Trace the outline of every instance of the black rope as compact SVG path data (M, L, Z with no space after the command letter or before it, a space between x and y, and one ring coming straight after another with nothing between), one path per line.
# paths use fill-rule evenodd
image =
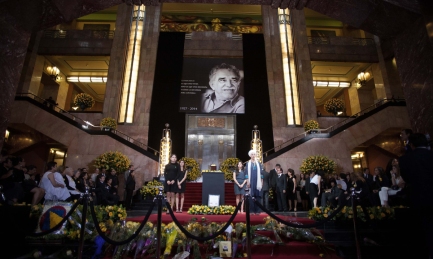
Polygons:
M152 212L155 203L153 202L146 215L139 227L130 237L122 241L116 241L111 239L105 235L102 231L99 226L94 208L93 201L90 201L90 208L91 213L94 223L96 229L98 233L107 243L118 246L126 244L136 238L143 228L144 226L147 222Z
M240 201L236 208L235 212L232 215L229 220L225 225L223 225L225 226L215 233L209 236L203 238L193 235L186 230L180 223L174 215L169 203L170 202L166 202L166 205L172 217L174 222L181 231L188 237L192 239L194 239L198 241L203 242L213 239L220 235L224 233L225 231L233 221L242 205L242 201Z
M64 223L72 214L81 202L83 198L80 198L71 208L70 210L66 215L57 225L50 229L45 231L34 233L30 233L26 235L33 237L38 237L46 235L58 230Z
M252 200L265 212L271 217L280 223L281 223L290 227L297 228L311 228L319 226L333 219L343 208L349 201L350 199L346 201L346 203L343 207L343 204L341 205L335 210L326 218L325 219L312 224L304 225L300 225L289 222L281 219L268 210L261 204L256 200L254 199Z

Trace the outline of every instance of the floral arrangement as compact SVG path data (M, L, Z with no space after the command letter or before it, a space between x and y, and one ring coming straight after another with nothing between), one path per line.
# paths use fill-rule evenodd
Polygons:
M126 210L121 206L102 206L96 205L94 206L97 219L100 227L103 232L105 232L112 227L113 227L116 222L125 220L127 216ZM66 226L66 230L64 234L51 234L44 236L47 238L59 238L66 237L73 240L79 239L80 235L81 223L81 214L83 210L83 206L80 204L68 220L68 224ZM88 212L85 235L85 239L92 239L97 235L97 231L94 228L94 224L93 219L90 215L90 212ZM32 218L39 218L43 211L44 205L36 205L31 207L30 216Z
M384 220L395 219L395 212L394 208L389 208L379 206L375 207L366 207L368 213L367 217L371 220ZM335 209L333 209L328 206L326 207L318 207L314 208L307 213L309 218L317 221L322 220L326 218L333 213ZM353 211L352 207L346 206L331 220L349 220L349 221L353 219ZM366 222L366 216L362 210L361 206L357 206L356 211L357 209L357 218L361 219L362 221Z
M181 161L182 160L185 161L185 166L188 168L187 179L185 180L190 181L195 181L201 174L199 165L195 159L186 157L182 157Z
M319 129L319 123L317 121L313 120L310 120L304 123L304 127L305 131L308 131L314 129Z
M83 110L94 106L95 102L94 98L90 95L85 93L80 93L76 95L74 99L74 105L79 107L79 108Z
M122 173L127 170L131 162L127 156L118 151L110 151L105 153L104 153L97 157L95 160L94 166L98 168L103 168L107 169L107 170L111 168L115 169L117 173Z
M302 173L306 173L310 171L322 170L327 174L331 174L335 172L336 168L336 163L332 160L325 156L321 155L316 155L318 156L310 156L303 160L302 164L301 165L300 170Z
M325 102L324 107L326 111L335 115L340 111L343 111L345 107L344 102L340 99L336 98L332 98Z
M116 129L117 125L117 123L115 119L110 117L106 117L101 120L100 126L103 127L109 128Z
M140 193L144 196L142 197L151 196L156 196L159 192L159 188L157 188L164 185L160 182L156 180L151 180L153 181L150 181L140 189Z
M188 214L197 215L229 215L233 214L236 208L236 207L229 205L223 205L214 207L210 207L206 205L194 205L188 209Z
M239 162L241 162L241 160L237 158L228 158L222 162L221 167L221 171L224 172L224 176L226 181L233 181L233 173L237 168L238 161Z

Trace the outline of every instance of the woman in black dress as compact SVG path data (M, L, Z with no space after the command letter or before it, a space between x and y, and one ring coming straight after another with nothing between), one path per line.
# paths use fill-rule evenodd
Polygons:
M174 208L173 207L175 203L175 193L177 190L176 181L177 181L180 170L180 166L177 162L177 156L173 153L170 158L170 163L165 166L164 175L165 176L164 189L167 195L167 200L172 208Z
M181 213L182 213L182 210L184 202L184 195L186 187L187 171L186 167L185 166L185 162L182 160L180 160L179 163L180 169L177 180L177 188L178 186L176 193L176 212ZM180 208L179 205L179 193L181 197L180 204Z
M296 185L297 187L296 177L293 169L288 169L287 176L287 182L288 180L287 187L287 196L289 207L289 211L293 211L291 210L297 211L297 204ZM293 203L293 210L292 207L292 201Z

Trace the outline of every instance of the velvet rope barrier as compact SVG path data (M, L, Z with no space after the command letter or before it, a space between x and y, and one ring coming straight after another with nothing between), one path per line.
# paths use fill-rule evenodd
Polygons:
M111 239L104 234L100 228L99 225L94 208L94 206L93 201L90 201L90 209L91 213L95 226L96 229L98 233L107 243L118 246L126 244L136 238L143 228L144 226L147 222L153 210L155 203L155 201L153 202L146 215L139 227L130 237L122 241L116 241Z
M240 201L236 208L235 212L232 215L227 223L218 231L210 236L202 238L197 236L195 236L188 232L180 223L174 215L169 203L170 202L166 202L166 205L171 215L174 222L181 231L188 237L202 242L210 240L215 238L219 235L223 234L225 231L233 221L235 218L242 204L242 201Z
M343 208L348 203L350 199L346 200L346 204L342 205L341 205L332 213L325 219L312 224L304 225L298 225L281 219L270 211L268 210L254 198L251 197L257 206L261 209L271 217L280 223L281 223L290 227L297 228L311 228L319 226L330 220L336 216Z
M59 229L64 223L72 214L81 202L83 200L82 196L71 208L69 212L66 215L57 225L50 229L46 231L34 233L30 233L26 235L28 236L35 237L38 237L46 235L51 233Z

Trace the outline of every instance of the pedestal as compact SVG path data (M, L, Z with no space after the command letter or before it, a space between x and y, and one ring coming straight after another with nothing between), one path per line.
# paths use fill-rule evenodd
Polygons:
M202 191L202 204L207 206L208 202L209 194L214 195L219 195L220 197L219 204L221 205L225 204L225 184L224 173L222 172L207 172L209 173L204 173L202 174L203 178Z

